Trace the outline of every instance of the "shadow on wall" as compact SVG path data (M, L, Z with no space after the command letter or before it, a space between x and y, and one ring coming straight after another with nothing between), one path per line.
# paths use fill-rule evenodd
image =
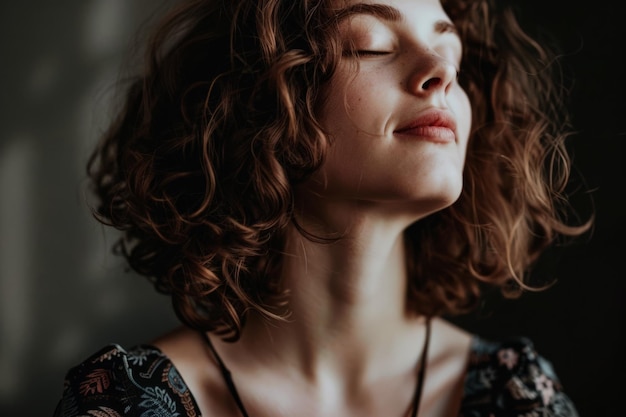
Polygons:
M164 1L136 0L69 0L54 2L40 0L33 2L3 2L0 8L0 26L3 63L0 67L3 93L0 97L0 267L0 416L50 416L62 391L64 371L89 352L109 342L129 343L150 337L176 323L167 298L156 294L146 279L125 272L122 260L110 254L109 247L117 235L104 229L91 218L85 198L84 176L86 159L109 115L113 85L119 73L122 55L130 53L136 29Z
M123 260L112 256L109 249L117 235L91 219L84 194L84 172L87 156L110 116L112 91L123 57L130 53L136 30L150 14L174 0L62 0L53 2L38 0L27 2L3 2L0 6L0 37L3 61L0 72L3 85L0 103L0 416L51 416L62 389L65 370L105 344L115 342L126 346L145 341L178 323L171 311L169 299L155 293L148 281L124 270ZM593 13L566 0L554 0L547 5L539 0L518 0L530 20L545 25L566 41L566 63L572 67L578 80L573 87L574 123L580 132L573 141L577 164L595 191L599 224L590 242L562 252L546 270L557 275L560 283L544 294L529 294L516 302L492 304L489 316L460 318L457 322L486 336L520 333L534 339L539 350L551 359L583 417L617 416L622 384L618 377L624 369L624 298L626 291L622 269L625 203L621 197L624 180L626 86L616 66L626 58L624 27L614 4L595 5Z

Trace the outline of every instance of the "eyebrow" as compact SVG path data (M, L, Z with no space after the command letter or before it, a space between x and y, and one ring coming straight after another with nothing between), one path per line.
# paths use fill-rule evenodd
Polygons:
M357 3L340 10L337 15L337 19L339 22L344 20L349 17L359 14L371 15L382 19L394 22L402 20L402 13L396 8L388 5L378 4L373 4Z
M337 15L337 21L340 22L354 15L363 14L370 15L391 22L397 22L403 19L402 13L396 8L392 6L381 4L375 4L357 3L340 10ZM456 26L447 20L437 20L434 26L435 32L440 33L452 32L458 34Z

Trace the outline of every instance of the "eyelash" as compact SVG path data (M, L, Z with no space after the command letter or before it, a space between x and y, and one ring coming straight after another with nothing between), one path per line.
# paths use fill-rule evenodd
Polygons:
M383 51L361 50L358 50L354 53L358 56L366 55L373 56L381 56L389 54L391 52Z

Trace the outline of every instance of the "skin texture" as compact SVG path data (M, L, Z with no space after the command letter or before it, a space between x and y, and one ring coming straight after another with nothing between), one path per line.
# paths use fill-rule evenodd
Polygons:
M365 13L342 21L342 39L360 51L357 56L345 55L326 91L327 100L321 111L321 122L333 137L332 149L320 170L296 191L296 217L302 226L314 234L342 236L340 241L326 246L307 239L294 228L288 231L281 279L290 293L289 307L292 312L287 322L268 323L252 312L239 341L230 344L213 337L214 345L231 371L246 408L252 416L404 416L408 412L416 380L416 366L425 334L423 317L408 317L405 306L406 288L406 260L402 233L407 226L455 202L461 191L465 152L470 129L471 111L467 96L455 79L461 54L460 40L445 23L450 21L437 0L381 0L376 3L394 7L400 15L397 20ZM454 416L458 410L470 335L436 318L420 416ZM181 329L154 342L173 360L196 397L204 416L239 416L212 359L196 333ZM416 129L405 133L398 132L416 119L436 109L450 116L454 126Z

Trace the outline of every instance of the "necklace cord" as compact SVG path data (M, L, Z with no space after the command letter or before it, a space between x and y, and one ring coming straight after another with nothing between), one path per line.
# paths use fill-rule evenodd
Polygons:
M412 404L411 417L417 417L419 407L423 388L423 383L425 376L428 350L430 342L431 326L431 321L429 317L426 320L426 333L424 343L419 361L419 366L417 378L417 382ZM217 352L206 332L200 332L203 338L209 347L216 360L228 389L241 413L243 417L249 417L237 390L230 372Z

